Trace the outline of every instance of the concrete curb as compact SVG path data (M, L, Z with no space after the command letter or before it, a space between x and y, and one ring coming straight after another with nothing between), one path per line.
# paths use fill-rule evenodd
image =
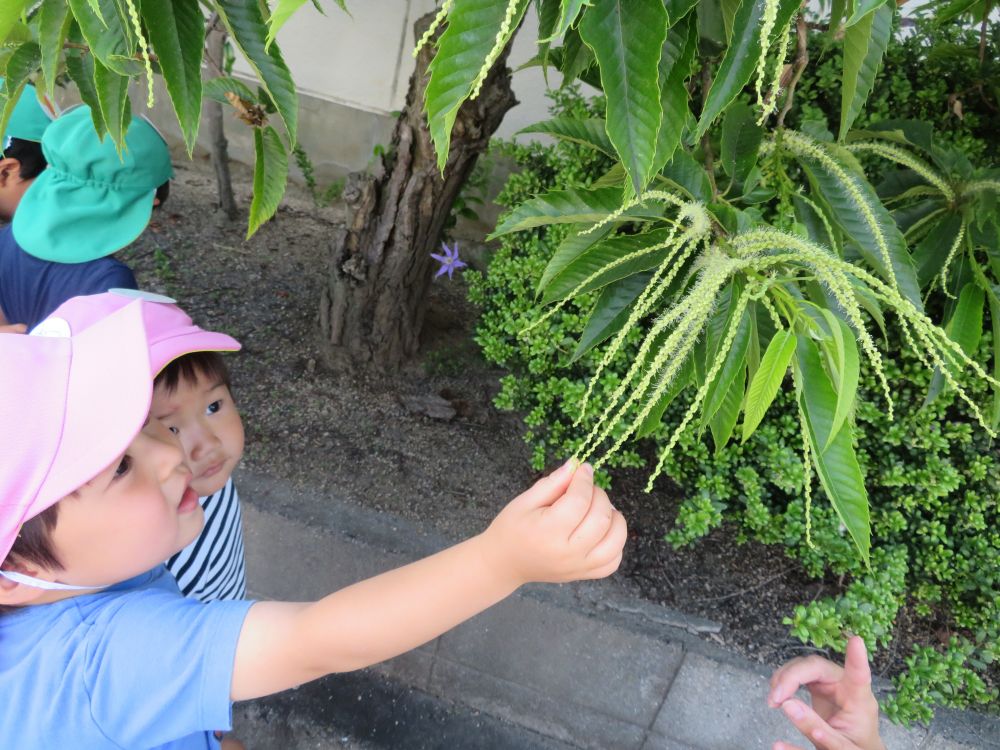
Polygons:
M763 669L692 634L713 629L713 623L628 597L611 581L560 586L530 587L421 648L378 666L377 671L415 690L513 724L568 747L633 750L741 750L770 747L773 740L794 737L781 713L766 709L767 674ZM350 505L324 493L292 488L269 477L243 472L237 478L244 504L248 576L253 597L310 601L355 581L403 564L446 546L449 541L408 521ZM1000 748L1000 721L976 713L943 712L931 727L907 730L886 724L884 734L889 750L961 750L965 748Z

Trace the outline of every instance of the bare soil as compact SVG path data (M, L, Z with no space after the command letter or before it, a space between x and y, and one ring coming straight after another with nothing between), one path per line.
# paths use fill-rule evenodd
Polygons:
M156 213L147 233L121 256L135 269L143 288L173 296L204 327L224 330L241 340L244 351L230 358L235 393L247 429L246 467L292 482L320 488L360 505L418 520L455 539L480 531L505 503L534 480L519 415L500 412L491 405L503 372L483 360L472 337L476 313L466 300L461 276L434 281L421 356L394 377L346 376L325 372L319 362L317 310L331 231L345 219L340 205L317 209L308 194L292 185L276 218L245 242L245 216L230 223L216 209L214 176L205 162L180 163L168 203ZM662 540L676 514L680 488L667 486L646 495L644 473L626 471L617 478L611 497L630 522L630 537L620 578L635 592L651 600L723 624L721 634L709 636L753 659L772 665L810 649L790 637L782 620L798 603L835 592L837 583L812 581L776 547L737 542L735 530L722 527L694 546L676 552ZM447 399L458 413L450 420L429 418L404 404L430 397ZM244 207L249 205L249 175L235 171L236 194ZM898 669L907 647L885 657L882 668Z

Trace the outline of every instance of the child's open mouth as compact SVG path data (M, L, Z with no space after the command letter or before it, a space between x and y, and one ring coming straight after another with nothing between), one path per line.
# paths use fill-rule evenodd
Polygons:
M189 486L185 488L178 510L181 513L191 512L199 506L199 495Z

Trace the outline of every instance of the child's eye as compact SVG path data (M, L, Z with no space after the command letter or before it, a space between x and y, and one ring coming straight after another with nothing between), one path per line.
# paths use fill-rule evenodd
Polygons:
M179 429L176 427L172 426L168 426L167 429L172 433L176 435L179 434Z
M221 408L222 404L222 400L220 399L209 404L206 410L206 414L214 414L218 412Z
M132 465L132 458L126 454L122 458L115 471L114 479L118 479L128 473Z

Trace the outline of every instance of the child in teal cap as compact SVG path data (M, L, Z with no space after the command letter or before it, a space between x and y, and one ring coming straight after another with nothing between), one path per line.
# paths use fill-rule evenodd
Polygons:
M40 99L34 86L27 84L18 98L0 143L3 152L0 161L0 221L10 222L22 197L35 178L44 170L47 164L41 146L42 136L55 115L56 108L48 98ZM0 87L4 83L0 77Z
M82 105L64 113L43 131L41 146L47 166L24 191L10 225L0 230L0 323L24 324L30 329L62 303L75 296L105 292L112 288L138 288L132 270L110 256L135 241L147 226L155 204L162 203L168 193L172 169L167 143L146 119L134 118L126 132L124 149L120 155L110 138L100 139L94 129L90 109Z

